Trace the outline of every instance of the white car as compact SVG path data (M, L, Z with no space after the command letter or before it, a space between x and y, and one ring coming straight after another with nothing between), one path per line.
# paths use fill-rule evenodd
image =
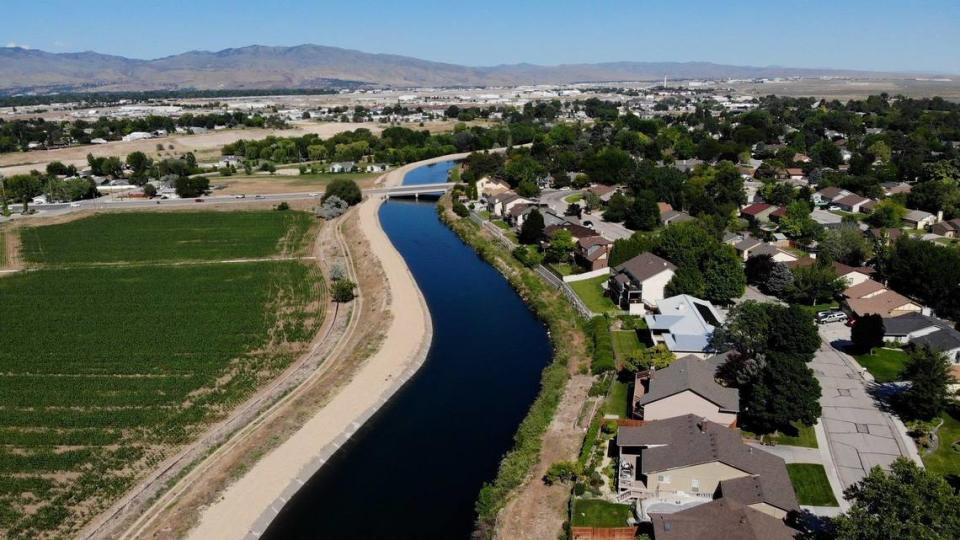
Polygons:
M238 194L234 196L236 200L237 199L245 199L246 195L244 194Z
M828 207L829 212L830 211L837 211L841 210L839 206L833 205L832 205Z
M837 322L844 322L848 320L847 314L842 311L834 310L830 310L828 311L822 311L817 313L816 318L816 322L819 324L825 324Z
M81 206L79 202L72 202L71 204L70 202L70 207L77 208Z

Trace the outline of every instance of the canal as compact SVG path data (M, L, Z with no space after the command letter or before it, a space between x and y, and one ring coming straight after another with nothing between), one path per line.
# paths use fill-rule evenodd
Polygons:
M481 259L438 219L435 203L391 200L382 206L379 217L388 236L405 259L425 297L434 325L433 341L425 365L392 399L342 447L282 510L264 536L271 539L343 538L436 539L468 538L475 518L473 504L483 482L493 480L501 457L512 445L512 436L538 393L540 376L552 353L546 330L499 273ZM405 184L445 182L451 162L411 170Z

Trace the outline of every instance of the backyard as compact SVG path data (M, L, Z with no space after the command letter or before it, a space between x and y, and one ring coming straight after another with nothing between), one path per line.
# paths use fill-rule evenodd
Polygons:
M952 407L940 415L943 423L938 432L940 443L936 450L928 454L921 452L922 460L928 470L947 476L952 476L960 475L960 444L956 445L953 443L960 443L960 411Z
M615 415L621 418L631 418L631 400L630 383L616 379L612 383L610 390L604 403L604 411L605 415Z
M574 503L572 525L576 527L624 527L628 526L627 520L633 516L633 509L631 505L612 503L604 500L594 499L577 499Z
M798 501L801 505L818 506L839 506L833 494L823 466L818 464L800 463L791 463L786 465L789 476L794 488Z
M570 286L591 311L595 313L605 313L613 311L617 311L617 307L606 294L602 286L608 279L607 275L598 277L569 283Z
M877 348L870 354L863 354L855 356L857 362L869 372L874 378L877 383L883 383L897 381L905 365L907 359L907 355L902 349Z

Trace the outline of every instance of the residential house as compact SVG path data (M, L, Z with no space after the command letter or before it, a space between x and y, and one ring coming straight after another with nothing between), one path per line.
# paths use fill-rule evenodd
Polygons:
M855 194L850 194L833 201L833 204L840 208L840 210L853 213L857 213L861 212L861 207L866 203L870 201L871 199Z
M153 134L148 132L133 132L122 137L122 141L127 142L148 139L153 138Z
M715 498L746 499L744 505L781 520L788 512L798 510L799 506L783 460L769 453L745 444L738 431L691 414L687 414L634 427L620 427L616 439L619 454L618 499L645 501L663 499L688 501L692 503L707 503Z
M677 269L676 266L662 258L647 252L639 255L613 268L612 274L608 282L608 291L613 301L622 309L632 314L643 314L658 302L664 299L664 288L673 277Z
M702 160L696 159L688 159L684 160L675 160L672 164L673 167L683 172L690 172L698 166L704 163Z
M510 186L504 181L497 179L492 179L489 177L484 177L476 181L476 187L478 196L485 197L490 197L510 191Z
M735 426L739 411L739 393L737 389L724 387L716 381L717 368L727 358L723 356L715 356L704 361L690 354L678 359L666 368L637 373L634 387L633 412L637 417L647 421L668 419L681 414L691 414L725 426Z
M823 206L828 205L841 198L851 195L852 193L844 189L832 186L821 189L812 195L812 202L817 206Z
M776 206L765 203L753 203L741 209L740 216L755 223L764 223L770 221L770 216L777 208Z
M511 206L504 215L504 220L518 230L521 228L526 218L532 210L536 208L536 205L525 203L520 203Z
M920 210L908 210L902 221L905 225L918 230L930 227L938 221L937 216L928 212Z
M566 230L570 232L572 237L577 241L581 239L595 236L599 233L592 229L569 221L563 220L555 224L546 224L546 219L544 233L546 237L552 239L558 230Z
M756 248L763 244L763 241L747 233L740 234L726 233L724 236L723 241L729 245L733 246L740 258L745 261L749 258L751 250Z
M727 496L713 501L671 513L650 513L653 540L701 540L712 539L735 540L794 540L798 531L787 526L783 520L740 503Z
M783 263L791 263L797 261L799 257L782 249L781 248L770 243L761 243L761 244L748 251L749 255L747 258L765 255L769 255L774 262Z
M345 162L335 162L331 163L328 167L328 172L333 173L342 173L353 172L356 166L355 162L351 161L347 161Z
M577 239L575 257L578 263L590 271L597 270L608 267L610 252L612 248L613 242L599 235L586 237Z
M943 237L952 238L960 237L960 218L955 218L955 219L938 222L930 228L933 233Z
M688 295L678 295L655 302L658 314L645 316L645 321L649 329L652 342L656 345L662 343L672 352L682 354L692 354L702 357L713 350L711 340L715 329L723 324L724 317L710 302Z
M664 226L676 223L695 220L694 218L685 212L674 210L670 204L665 202L657 202L660 214L660 221Z
M600 184L596 184L587 189L588 192L594 194L604 203L609 202L610 198L619 190L619 187Z
M873 211L879 203L879 200L871 199L864 203L860 207L860 212L865 214L869 214L873 212Z
M495 216L506 218L513 207L522 204L529 205L532 201L519 196L515 192L509 191L492 197L488 199L488 210Z
M885 182L880 184L885 196L889 197L897 194L906 193L910 193L912 188L911 185L903 182Z
M929 347L933 350L942 354L953 364L960 364L960 332L945 324L941 324L938 330L930 333L919 336L911 340L912 345L925 345Z
M853 267L834 261L833 266L839 278L844 279L848 288L865 282L872 279L875 270L868 267Z
M798 168L786 168L786 172L788 180L798 181L806 179L806 175L803 170L804 169Z
M870 228L867 232L867 236L874 241L882 241L887 244L895 243L903 234L903 230L896 228Z
M225 169L230 167L239 168L243 168L243 158L239 156L233 155L226 155L221 157L221 158L216 165L218 169Z
M894 317L912 312L922 312L921 306L900 294L888 289L878 282L870 279L852 286L842 292L849 312L855 317L859 317L870 314L877 314L883 317Z

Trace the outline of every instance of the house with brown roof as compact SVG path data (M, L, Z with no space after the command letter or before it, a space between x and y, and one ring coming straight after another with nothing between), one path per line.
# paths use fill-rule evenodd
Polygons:
M942 221L933 225L931 229L932 233L949 238L954 238L960 236L960 218L956 218L951 220Z
M871 199L855 194L850 194L833 201L834 206L835 205L845 212L857 213L861 212L862 206L871 201Z
M638 372L635 378L633 409L635 416L647 421L668 419L681 414L691 414L722 425L735 426L739 409L739 391L734 388L728 388L718 383L716 377L717 370L724 357L712 357L706 360L702 360L692 355L687 355L676 360L666 368L647 372Z
M478 196L490 197L510 191L510 185L504 181L491 178L486 176L476 181L476 187Z
M780 458L744 443L738 431L691 414L687 414L634 427L620 427L616 439L619 457L618 500L638 500L643 504L662 499L689 501L693 503L707 503L716 498L742 499L745 506L779 519L799 507L784 461Z
M612 186L601 184L596 184L587 189L588 192L595 195L603 202L609 202L610 198L620 189L616 186Z
M887 244L895 243L903 234L903 230L896 228L870 228L867 233L871 240L878 241L883 241Z
M548 238L552 239L558 231L563 230L569 231L574 239L577 240L594 236L598 234L595 230L578 224L567 221L564 221L560 223L548 225L544 228L544 235Z
M622 309L632 314L642 315L658 301L663 299L665 286L673 277L677 269L675 265L652 253L645 252L613 268L608 283L608 292L612 300Z
M928 212L920 210L908 210L902 220L905 225L918 230L933 226L938 220L937 216Z
M817 206L822 206L830 204L837 200L852 194L852 193L844 189L833 186L829 186L818 191L812 195L812 202Z
M769 222L770 216L777 208L776 206L765 203L753 203L741 209L740 213L741 217L757 223Z
M839 278L844 279L848 288L865 282L872 279L875 270L868 267L852 267L835 261L832 265Z
M507 191L488 198L488 210L492 214L498 217L505 217L513 207L519 204L531 204L532 201L522 197L512 191Z
M786 174L790 180L802 180L807 177L802 168L786 168Z
M579 264L590 271L603 269L608 267L609 255L612 248L613 242L599 235L586 237L577 239L575 254L575 258Z
M649 513L652 526L653 540L793 540L798 532L786 525L784 521L727 497L723 497L705 504L699 505L673 513Z
M921 312L922 308L919 304L887 288L878 282L869 279L860 283L847 288L843 293L845 303L849 312L855 317L860 317L871 314L877 314L883 317L895 317L913 312Z

